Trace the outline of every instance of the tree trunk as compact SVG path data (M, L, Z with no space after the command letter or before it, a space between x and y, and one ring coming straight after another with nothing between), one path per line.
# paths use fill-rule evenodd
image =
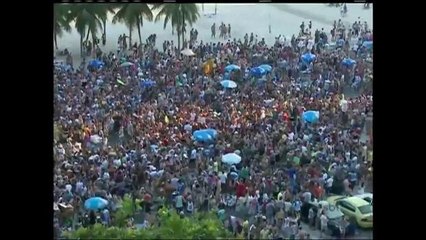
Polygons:
M54 45L56 50L58 50L57 39L57 35L55 31L54 34Z
M90 28L88 28L88 30L86 38L86 43L88 41L90 32Z
M183 12L182 14L182 48L184 48L185 38L185 17Z
M103 22L103 34L105 37L105 44L106 42L106 22L107 24L106 19L104 19Z
M139 21L139 18L137 24L138 34L140 46L142 44L141 31L141 21Z
M128 46L130 50L132 47L132 32L133 28L131 25L129 28L129 46Z
M180 35L180 31L177 31L178 39L178 44L177 47L179 51L180 49L180 42L181 40Z
M96 54L93 54L95 52L96 46L95 48L96 44L95 46L96 38L96 33L92 32L91 31L92 39L92 47L90 55L90 56L94 57L92 56L95 55L96 58Z
M80 35L80 56L83 57L83 43L84 37L81 33Z

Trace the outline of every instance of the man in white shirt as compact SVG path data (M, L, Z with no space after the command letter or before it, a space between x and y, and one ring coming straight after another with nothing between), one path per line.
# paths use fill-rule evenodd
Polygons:
M224 171L223 171L218 174L220 181L221 185L221 189L222 191L225 190L226 186L227 174L226 175Z
M309 203L311 200L312 194L308 191L307 191L303 193L304 202L307 203Z
M326 181L326 188L327 194L329 193L332 187L334 179L332 178L334 177L329 177Z

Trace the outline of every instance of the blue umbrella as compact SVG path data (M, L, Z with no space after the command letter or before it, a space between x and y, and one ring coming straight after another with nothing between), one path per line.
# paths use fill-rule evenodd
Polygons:
M103 62L99 60L93 59L95 60L90 61L88 65L89 67L98 68L96 69L103 67L105 65L104 62Z
M261 77L267 73L265 69L258 67L254 67L256 68L252 68L250 71L251 74L256 77Z
M266 72L271 72L272 70L272 66L271 66L267 64L263 64L257 67L264 69Z
M305 53L307 54L303 54L301 57L303 61L307 63L311 63L316 57L314 54L310 53Z
M319 119L319 111L308 111L304 112L302 116L303 116L303 120L306 122L311 123L317 122Z
M342 60L342 64L348 67L350 67L354 65L355 63L356 65L356 61L352 59L348 58L346 58Z
M231 71L238 70L242 69L240 67L234 64L231 64L225 67L225 71L229 72Z
M86 200L84 204L85 208L91 210L96 210L105 208L108 204L108 201L102 198L98 197L94 197Z
M234 153L229 153L222 156L222 162L226 164L232 165L237 164L241 162L241 157L238 155Z
M220 82L223 87L226 88L235 88L237 87L237 83L233 82L235 81L229 80L224 80Z
M141 88L147 88L152 87L156 85L156 82L151 80L142 80L140 83Z
M199 142L212 142L216 139L217 135L217 131L213 129L202 129L204 130L200 130L194 131L193 136L194 139Z
M366 49L371 49L373 46L373 41L364 41L362 45L362 46L368 48Z
M193 138L198 142L210 142L214 141L213 137L209 134L205 132L195 131L193 134Z
M217 130L209 128L210 129L206 129L198 130L204 132L205 132L212 136L214 138L216 138L218 134L217 131Z

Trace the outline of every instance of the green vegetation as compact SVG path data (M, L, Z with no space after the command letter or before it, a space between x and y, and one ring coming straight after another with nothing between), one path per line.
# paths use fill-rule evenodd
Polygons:
M144 229L137 229L127 227L128 220L134 215L136 206L136 210L140 212L141 208L139 205L140 200L136 200L136 204L133 205L132 198L127 194L120 203L121 207L118 211L113 214L113 227L106 227L99 224L86 228L80 228L73 232L67 232L63 235L70 239L120 239L182 239L186 238L193 239L206 239L227 238L231 237L231 233L225 229L223 223L220 221L215 213L197 213L189 217L182 217L178 215L174 209L169 209L163 208L156 213L158 222L150 223L151 226Z

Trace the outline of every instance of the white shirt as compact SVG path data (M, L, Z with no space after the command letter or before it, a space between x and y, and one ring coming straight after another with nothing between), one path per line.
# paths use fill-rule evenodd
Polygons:
M305 192L304 194L303 192L304 202L309 202L311 200L312 194L309 192Z
M196 157L197 152L196 149L193 149L191 152L191 159L195 159Z
M334 181L332 177L328 178L326 181L327 187L332 187L333 181Z
M219 173L220 182L223 184L227 183L226 182L227 177L226 174Z
M108 172L105 172L103 175L103 179L106 180L110 179L110 176Z
M288 134L288 139L292 141L293 141L294 135L294 133L292 132Z
M314 40L313 39L309 39L308 42L307 46L308 50L311 50L314 45Z

